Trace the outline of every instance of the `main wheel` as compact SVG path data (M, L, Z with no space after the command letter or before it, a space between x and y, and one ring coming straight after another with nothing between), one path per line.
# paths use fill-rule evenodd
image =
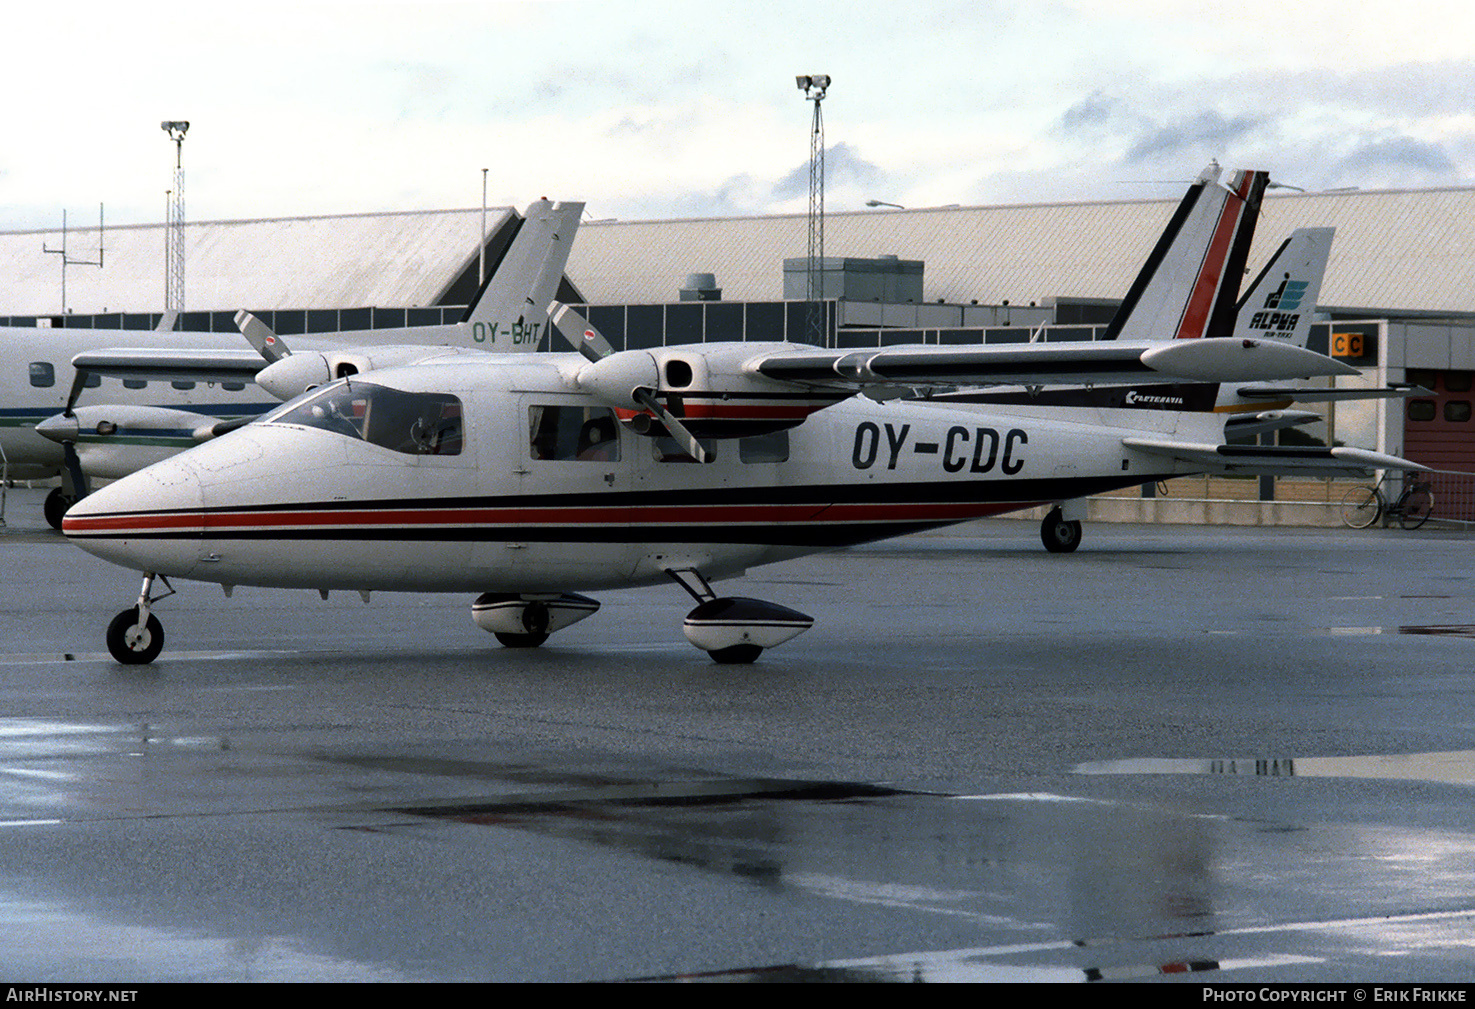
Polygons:
M75 500L58 487L52 489L45 499L43 506L43 512L48 523L53 529L60 530L64 516Z
M501 632L494 632L494 636L504 647L513 648L536 648L545 642L549 635L545 633L541 634L533 633L518 634Z
M716 662L720 664L752 664L759 656L763 650L761 646L744 643L710 651L709 656Z
M1382 499L1374 487L1357 487L1348 491L1344 496L1342 502L1342 517L1345 524L1353 529L1361 529L1372 525L1379 517L1383 509Z
M114 617L108 628L106 638L109 651L118 662L129 665L151 663L160 653L164 643L164 634L161 623L152 612L141 627L138 622L138 607L130 607Z
M1082 523L1078 520L1065 522L1060 508L1054 508L1045 517L1041 526L1041 539L1047 550L1053 553L1067 553L1076 550L1082 539Z
M1412 490L1404 503L1401 519L1402 527L1406 530L1417 529L1425 523L1432 513L1433 501L1433 495L1428 487L1422 485L1416 487Z

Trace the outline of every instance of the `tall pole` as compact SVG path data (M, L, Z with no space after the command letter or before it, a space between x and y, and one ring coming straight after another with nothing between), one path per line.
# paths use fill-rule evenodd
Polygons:
M816 345L824 345L825 337L822 272L824 253L824 210L825 152L822 111L822 103L832 79L827 75L807 75L795 77L798 87L804 92L806 100L814 103L810 139L807 288L806 341Z
M159 124L176 146L176 164L173 184L167 210L166 233L166 311L183 311L185 304L185 248L184 229L185 217L184 172L182 165L182 144L189 126L189 121L165 121Z

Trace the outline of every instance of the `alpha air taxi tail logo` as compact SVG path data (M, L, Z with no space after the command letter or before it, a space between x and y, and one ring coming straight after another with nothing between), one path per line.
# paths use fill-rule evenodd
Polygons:
M1302 300L1309 285L1304 281L1294 281L1287 278L1273 291L1267 297L1263 308L1285 312L1292 311L1300 307Z
M1250 326L1268 335L1289 334L1295 330L1300 320L1300 313L1296 311L1301 305L1308 287L1308 282L1291 280L1288 275L1266 298L1263 310L1256 312L1251 319Z

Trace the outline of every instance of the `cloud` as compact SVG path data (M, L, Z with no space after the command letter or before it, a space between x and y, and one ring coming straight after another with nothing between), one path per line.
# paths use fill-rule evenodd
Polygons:
M1337 163L1333 173L1340 183L1366 186L1400 188L1457 181L1458 171L1455 162L1440 145L1408 136L1391 136L1371 140L1361 144Z
M1192 154L1197 155L1205 150L1218 151L1224 150L1260 125L1262 120L1247 116L1225 117L1213 110L1207 110L1147 131L1128 148L1124 159L1131 164L1164 158L1179 158Z
M826 188L848 186L870 187L879 183L884 179L884 174L879 167L861 157L845 141L826 148L825 154ZM773 188L774 198L785 199L807 195L809 186L809 166L806 162L781 179Z
M1119 99L1109 96L1098 90L1085 99L1067 109L1061 116L1055 127L1056 131L1070 137L1080 134L1098 137L1103 130L1117 115L1124 105Z

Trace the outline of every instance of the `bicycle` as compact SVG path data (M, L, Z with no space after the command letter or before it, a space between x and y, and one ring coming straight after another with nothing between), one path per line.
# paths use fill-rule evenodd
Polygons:
M1388 503L1381 488L1390 477L1386 474L1375 486L1352 488L1342 499L1342 515L1345 525L1355 529L1366 528L1381 518L1385 528L1394 517L1399 520L1402 527L1407 530L1417 529L1428 520L1435 504L1429 479L1410 474L1405 476L1405 488L1393 504Z

